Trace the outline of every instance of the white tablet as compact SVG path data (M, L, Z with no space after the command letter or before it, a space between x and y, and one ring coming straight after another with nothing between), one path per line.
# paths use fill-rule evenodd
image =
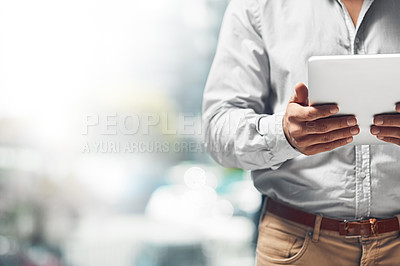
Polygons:
M385 55L356 55L334 56L315 56L310 58L308 64L308 83L310 103L314 105L329 103L338 103L340 115L352 114L356 116L360 130L360 134L354 137L353 145L360 144L386 144L370 133L370 127L373 123L374 114L395 113L395 104L400 101L400 54Z

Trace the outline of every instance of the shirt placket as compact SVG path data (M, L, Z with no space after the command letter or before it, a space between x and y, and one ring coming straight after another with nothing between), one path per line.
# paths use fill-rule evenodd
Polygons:
M371 181L370 158L370 145L357 145L355 148L355 157L356 161L355 178L356 187L355 204L355 218L360 219L365 218L370 216L371 202ZM342 7L345 23L349 33L350 43L350 54L365 54L366 52L363 43L363 39L360 31L360 27L367 12L374 0L364 0L363 6L360 12L356 27L354 25L350 15L341 0L337 0Z
M362 38L358 35L360 35L360 27L365 16L370 7L374 1L375 0L365 0L359 15L356 27L354 25L350 15L348 11L345 6L341 0L337 0L337 1L340 5L342 9L345 23L349 33L351 54L365 54L365 50L363 45L362 42Z

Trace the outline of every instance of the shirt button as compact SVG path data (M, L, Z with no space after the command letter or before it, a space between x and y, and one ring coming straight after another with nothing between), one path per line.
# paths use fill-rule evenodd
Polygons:
M355 38L355 42L357 45L360 41L360 39L359 38Z
M366 173L365 172L361 172L360 175L360 176L363 180L366 176Z

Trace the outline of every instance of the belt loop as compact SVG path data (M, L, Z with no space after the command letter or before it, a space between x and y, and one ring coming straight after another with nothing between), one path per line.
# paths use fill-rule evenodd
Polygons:
M396 216L399 223L399 229L400 227L400 214L396 215ZM399 233L400 235L400 230Z
M262 203L261 201L262 206L259 219L259 226L261 225L267 212L268 197L263 196L262 199Z
M319 241L319 237L321 225L322 219L323 218L322 214L317 214L315 220L314 228L313 233L312 242L317 242Z

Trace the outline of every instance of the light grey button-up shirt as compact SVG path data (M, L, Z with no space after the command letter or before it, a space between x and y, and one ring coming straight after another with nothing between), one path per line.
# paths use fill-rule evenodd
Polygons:
M294 150L285 138L282 128L282 117L297 82L307 82L307 61L310 56L319 55L400 53L400 0L365 0L356 28L341 0L232 0L227 8L221 30L219 43L204 94L203 117L206 130L205 143L213 158L225 166L251 170L255 186L266 195L312 213L320 213L330 217L345 219L358 219L366 217L389 217L400 213L400 147L393 145L347 146L312 156L305 156Z

